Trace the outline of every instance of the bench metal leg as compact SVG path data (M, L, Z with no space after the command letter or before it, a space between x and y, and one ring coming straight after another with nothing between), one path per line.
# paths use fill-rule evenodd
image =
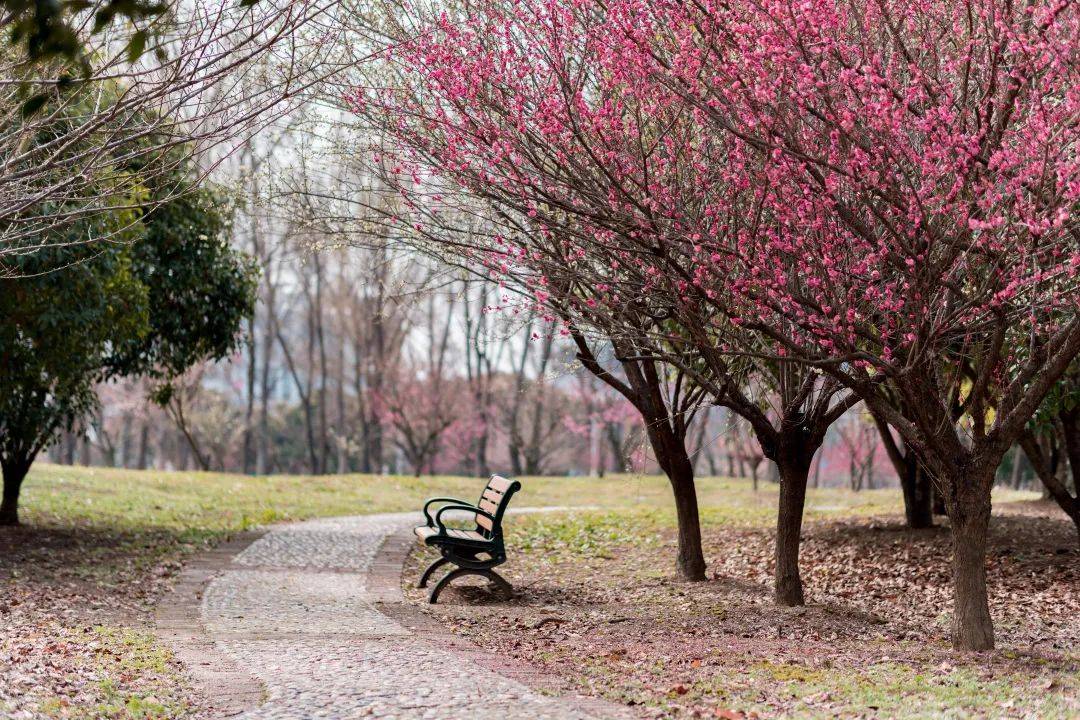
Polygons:
M484 570L465 568L457 568L449 573L439 581L431 591L429 598L429 604L437 604L438 597L442 590L454 579L468 575L478 575L486 578L497 591L503 600L509 600L512 596L512 585L493 570L488 569Z
M433 573L439 568L449 563L449 560L444 557L441 557L428 566L421 576L417 584L417 588L425 588Z

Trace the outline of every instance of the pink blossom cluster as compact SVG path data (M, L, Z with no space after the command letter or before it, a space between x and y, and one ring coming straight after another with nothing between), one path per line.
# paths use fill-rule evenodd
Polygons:
M475 253L493 273L532 277L534 302L586 321L616 315L629 298L652 297L656 304L706 314L723 337L742 327L772 354L843 360L892 372L929 348L961 346L1004 322L1048 333L1075 315L1080 260L1074 211L1080 192L1077 117L1080 112L1077 11L1070 3L1039 3L1008 9L1000 3L896 0L870 4L832 0L707 3L565 0L483 1L460 18L445 14L393 54L406 85L356 93L356 109L392 117L400 171L409 176L436 174L514 213L523 232L503 236Z

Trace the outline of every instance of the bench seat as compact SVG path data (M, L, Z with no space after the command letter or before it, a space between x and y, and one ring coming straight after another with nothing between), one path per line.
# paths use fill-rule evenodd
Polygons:
M445 530L445 536L453 539L468 542L473 542L479 545L488 545L492 542L480 533L472 530L462 530L449 528ZM440 535L440 529L426 526L419 526L414 529L414 534L427 545L439 544L437 539Z

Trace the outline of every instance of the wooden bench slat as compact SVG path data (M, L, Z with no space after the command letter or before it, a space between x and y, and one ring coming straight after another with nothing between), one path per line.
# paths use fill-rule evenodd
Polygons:
M494 526L491 520L484 516L477 514L476 519L477 525L483 527L489 531L489 532L493 531Z
M500 476L494 475L488 483L488 488L492 488L501 493L505 493L509 488L512 483L513 482Z
M499 509L499 504L486 499L481 499L478 506L481 509L493 515L496 515Z
M447 536L456 539L479 543L485 543L490 541L480 533L474 530L467 530L448 528L446 532ZM418 538L424 539L438 534L438 529L421 526L415 529L414 533Z

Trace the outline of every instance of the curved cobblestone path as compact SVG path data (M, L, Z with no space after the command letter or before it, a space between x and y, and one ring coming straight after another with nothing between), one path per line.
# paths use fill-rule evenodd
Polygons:
M201 608L202 621L215 644L266 686L265 703L236 717L253 720L325 718L429 718L441 720L482 717L506 719L602 720L608 713L585 712L579 702L543 694L475 662L446 643L446 638L414 632L378 609L378 600L387 593L371 587L374 559L387 537L415 524L416 513L362 516L311 521L275 528L244 549L206 587Z

